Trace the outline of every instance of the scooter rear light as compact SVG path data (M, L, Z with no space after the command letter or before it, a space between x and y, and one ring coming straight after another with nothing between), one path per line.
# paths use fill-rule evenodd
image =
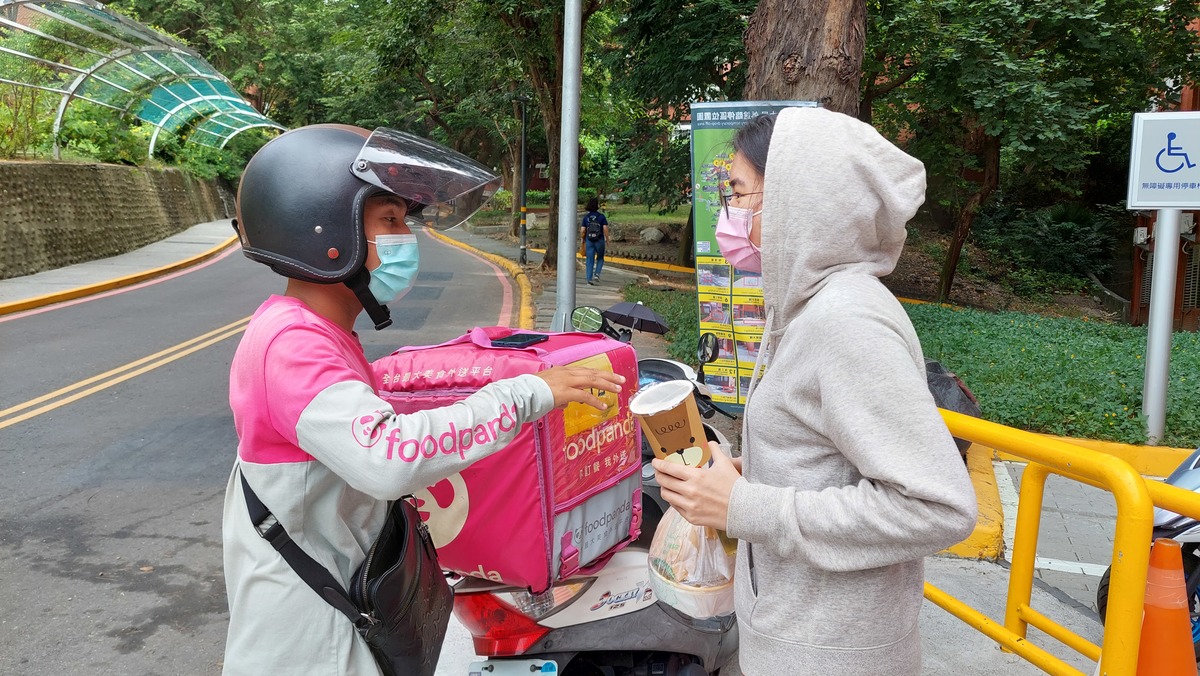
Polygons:
M518 611L536 621L544 619L556 613L567 605L591 586L593 578L575 583L561 583L540 594L533 594L525 590L497 593L498 597L515 607Z
M535 595L523 590L515 590L455 595L454 613L471 634L477 655L510 656L523 654L552 629L537 624L537 620L550 616L567 605L590 586L593 580L583 582L559 585L541 594Z
M488 656L508 656L522 654L549 632L549 628L538 625L534 620L522 614L515 608L490 593L458 595L454 600L454 613L472 635L476 654Z

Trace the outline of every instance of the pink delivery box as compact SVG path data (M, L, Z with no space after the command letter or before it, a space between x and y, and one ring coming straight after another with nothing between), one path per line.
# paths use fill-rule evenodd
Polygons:
M493 346L493 341L526 332L504 327L475 328L465 335L441 345L403 348L377 362L382 396L401 414L452 404L493 381L567 364L610 371L624 376L629 386L620 393L596 393L610 406L603 411L575 402L525 426L511 444L458 474L416 493L417 506L430 531L443 569L543 592L558 580L599 570L613 554L639 537L641 520L640 428L629 409L629 399L637 380L637 357L631 345L590 333L550 333L545 340L522 347ZM455 432L444 444L467 446L492 434L485 424ZM516 421L502 413L494 423L507 432Z

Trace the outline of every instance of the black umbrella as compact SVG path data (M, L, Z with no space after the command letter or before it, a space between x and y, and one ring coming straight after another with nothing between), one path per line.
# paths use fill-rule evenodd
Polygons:
M665 319L649 308L640 303L626 302L621 302L614 305L602 313L604 317L616 324L627 326L635 330L659 334L665 334L669 329Z

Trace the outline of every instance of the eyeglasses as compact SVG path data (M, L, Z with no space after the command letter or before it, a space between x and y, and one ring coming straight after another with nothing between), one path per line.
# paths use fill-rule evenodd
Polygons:
M730 206L730 200L739 200L743 198L755 195L762 195L763 191L744 193L735 192L729 193L725 193L724 188L719 188L719 198L723 206L726 207Z

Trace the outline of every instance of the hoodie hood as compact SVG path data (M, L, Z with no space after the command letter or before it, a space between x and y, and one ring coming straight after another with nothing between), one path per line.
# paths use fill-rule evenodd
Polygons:
M924 165L892 144L872 127L850 116L819 108L788 108L780 112L774 126L766 164L761 236L764 298L774 331L783 330L834 273L849 271L881 277L893 272L906 238L906 224L924 201L926 182Z

